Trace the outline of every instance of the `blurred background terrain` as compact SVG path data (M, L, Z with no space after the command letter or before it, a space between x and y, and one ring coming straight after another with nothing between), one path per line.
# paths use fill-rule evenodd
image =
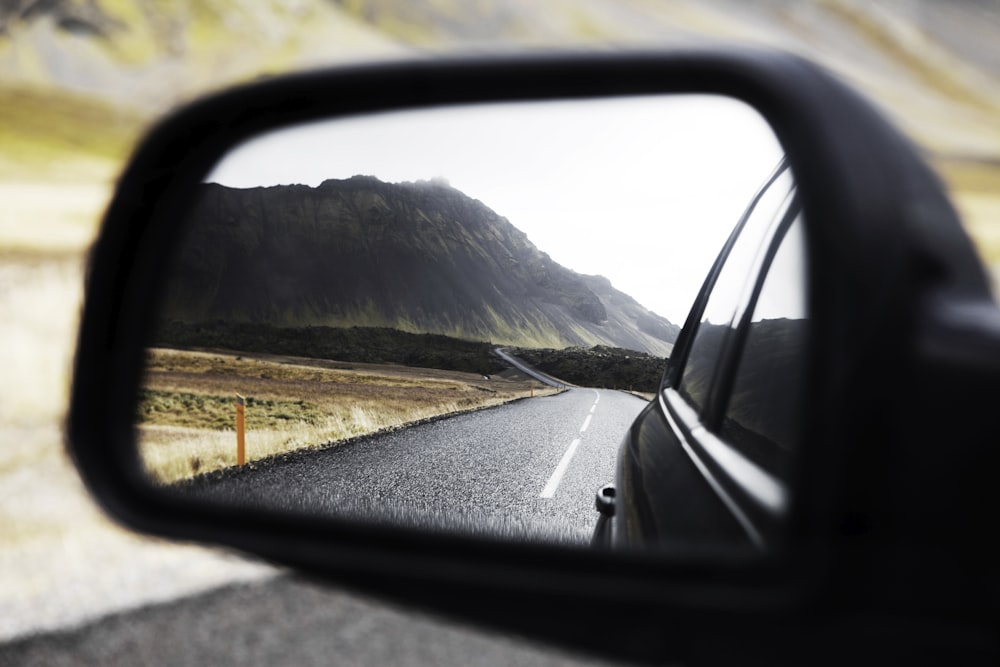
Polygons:
M253 3L230 0L3 0L0 4L0 146L0 177L15 208L5 213L0 239L5 245L80 247L93 235L94 215L82 215L82 205L100 208L103 198L85 185L107 185L144 129L174 106L205 92L238 82L294 70L353 62L451 54L571 49L661 48L739 44L791 50L824 64L866 93L926 151L929 159L948 182L985 256L993 263L1000 250L994 222L998 215L994 198L1000 164L1000 45L1000 9L994 0L881 0L760 1L718 0L553 0L542 6L527 0L469 3L434 0L265 0ZM46 199L47 220L26 226L23 209L35 195ZM43 195L45 182L61 185L58 200L77 199L57 216L55 200Z
M138 139L151 124L184 101L231 84L302 69L378 60L538 50L603 50L744 45L789 50L820 62L863 92L919 145L948 186L981 255L996 277L1000 274L1000 5L994 0L669 0L521 0L468 2L433 0L0 0L0 369L0 624L0 641L85 622L103 614L203 590L225 583L271 576L272 568L196 547L169 545L129 534L109 523L90 502L62 450L62 429L81 297L85 256L118 173Z

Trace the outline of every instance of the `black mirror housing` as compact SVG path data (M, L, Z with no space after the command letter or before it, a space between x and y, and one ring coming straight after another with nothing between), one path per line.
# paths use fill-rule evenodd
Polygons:
M930 626L921 641L953 647L971 658L996 657L997 553L986 527L994 505L986 484L998 461L996 403L1000 396L1000 321L983 269L939 182L912 146L867 103L819 67L785 53L737 51L571 55L401 63L293 75L238 88L195 103L161 122L139 147L121 178L90 260L68 422L68 447L89 489L112 516L138 531L240 549L355 589L528 635L628 659L724 662L731 659L832 661L854 656L842 642L845 632L879 642L878 658L909 654L913 638L879 634L883 621L902 634ZM202 505L160 493L149 486L136 460L132 417L152 308L185 198L227 148L268 129L318 118L480 102L584 98L659 93L701 93L731 96L750 104L770 122L794 171L808 228L809 304L812 321L803 441L810 444L795 485L787 550L752 560L726 553L623 554L493 542L466 537ZM962 638L949 635L949 618L967 620Z

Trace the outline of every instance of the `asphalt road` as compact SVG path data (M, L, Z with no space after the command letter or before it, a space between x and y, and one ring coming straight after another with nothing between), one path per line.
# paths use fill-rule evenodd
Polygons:
M265 506L320 515L350 516L364 520L449 529L512 539L534 539L586 545L598 517L592 503L598 487L613 480L614 461L623 436L645 401L623 392L591 389L570 389L560 394L526 399L494 408L447 418L262 465L190 486L184 491L243 506Z
M508 665L547 667L593 666L612 664L492 631L486 631L373 600L292 576L281 576L261 582L240 584L159 605L103 618L85 626L0 645L0 665L51 667L93 665L108 667L143 665L176 666L200 665L254 667L330 665L346 666Z

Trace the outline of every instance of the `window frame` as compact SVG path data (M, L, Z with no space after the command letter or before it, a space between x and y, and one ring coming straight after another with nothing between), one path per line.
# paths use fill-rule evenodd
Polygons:
M751 543L761 550L773 549L784 534L782 527L790 508L790 483L765 470L723 439L718 433L730 396L743 352L756 304L775 257L791 226L801 218L803 207L794 181L786 194L781 212L769 224L759 243L754 268L739 299L714 368L704 403L698 409L681 394L680 384L696 334L701 325L705 309L722 269L761 198L788 168L787 162L782 160L745 210L716 259L689 314L675 350L680 356L671 358L658 395L659 408L687 454L709 485L743 528Z
M727 409L744 351L754 310L775 258L790 228L801 216L802 208L794 189L790 193L791 201L776 224L772 224L761 244L761 260L756 273L747 284L749 289L742 294L735 315L739 316L739 322L732 322L723 343L718 362L715 366L706 401L699 414L701 422L712 432L718 434Z
M699 328L710 297L724 266L756 207L772 185L789 169L787 158L782 159L755 194L737 222L711 267L700 289L678 337L660 385L660 392L667 388L679 389L681 377L686 366L693 342Z

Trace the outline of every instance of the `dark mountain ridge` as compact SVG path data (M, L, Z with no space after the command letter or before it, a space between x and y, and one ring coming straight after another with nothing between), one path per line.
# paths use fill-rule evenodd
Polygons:
M419 333L431 333L525 347L553 347L611 345L665 356L669 353L678 328L614 288L606 278L580 275L558 264L534 246L525 234L484 204L440 182L388 184L368 175L327 181L318 186L292 185L238 189L206 183L189 217L189 230L167 290L163 320L193 323L224 320L278 326L385 327Z

